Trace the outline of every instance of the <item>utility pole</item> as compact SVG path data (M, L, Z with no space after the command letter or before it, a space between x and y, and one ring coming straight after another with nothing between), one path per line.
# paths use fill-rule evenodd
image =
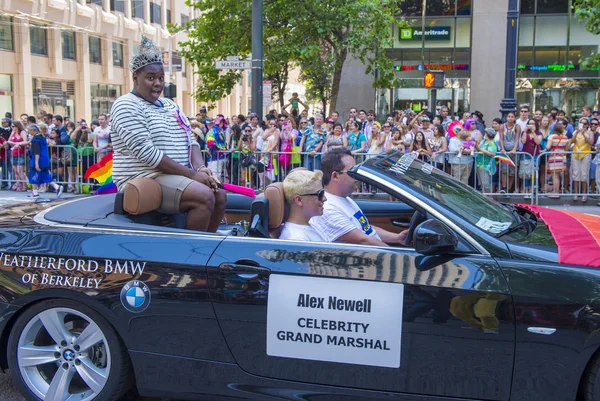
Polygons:
M519 19L518 0L509 0L507 19L507 36L506 59L505 89L504 98L500 103L503 121L506 121L506 115L510 112L516 112L517 103L515 94L516 80L517 55L518 47L518 37Z
M264 119L263 110L263 24L262 18L263 14L263 0L252 0L252 74L252 104L251 111L257 114L260 120Z

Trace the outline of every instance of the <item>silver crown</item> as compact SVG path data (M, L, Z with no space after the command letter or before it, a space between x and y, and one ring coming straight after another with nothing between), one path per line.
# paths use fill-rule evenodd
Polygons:
M131 72L134 72L145 66L158 63L163 64L162 56L162 52L154 43L151 39L143 35L142 34L141 44L134 49L134 54L131 58L129 62L129 68Z

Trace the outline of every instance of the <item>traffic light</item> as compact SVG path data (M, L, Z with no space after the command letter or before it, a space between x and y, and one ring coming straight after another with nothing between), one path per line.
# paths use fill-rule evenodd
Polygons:
M426 71L424 77L424 87L428 89L443 89L444 87L445 75L445 71Z
M167 98L171 99L176 98L176 91L177 93L176 85L172 83L166 83L164 87L164 97Z

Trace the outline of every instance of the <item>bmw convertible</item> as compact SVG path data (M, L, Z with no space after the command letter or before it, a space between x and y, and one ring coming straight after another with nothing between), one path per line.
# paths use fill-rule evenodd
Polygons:
M262 400L353 401L389 400L600 401L600 223L597 217L522 205L504 205L487 198L441 171L406 154L388 153L354 167L348 174L374 190L355 199L371 224L399 233L408 229L407 245L385 247L336 243L309 243L277 239L278 230L287 216L281 184L272 184L256 199L229 194L224 222L215 234L185 230L185 216L159 214L151 197L140 197L135 188L116 194L11 206L0 210L0 365L28 400L75 401L114 401L133 391L146 396L209 400Z

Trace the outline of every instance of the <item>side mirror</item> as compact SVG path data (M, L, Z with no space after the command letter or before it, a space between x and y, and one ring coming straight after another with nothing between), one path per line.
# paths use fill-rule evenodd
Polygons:
M417 252L424 255L436 255L453 252L458 244L458 237L445 225L437 220L430 219L420 224L415 230L413 237L413 243Z

